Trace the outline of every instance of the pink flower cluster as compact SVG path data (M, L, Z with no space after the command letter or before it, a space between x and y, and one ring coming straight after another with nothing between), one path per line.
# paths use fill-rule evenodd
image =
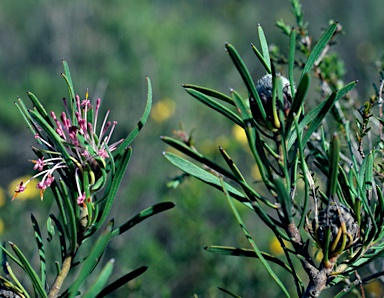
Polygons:
M105 160L109 158L109 154L116 149L119 144L123 142L123 139L109 145L109 143L117 122L108 121L109 109L106 114L99 130L97 128L98 117L101 101L99 97L96 101L94 116L90 112L93 108L88 96L88 91L85 98L82 102L79 96L75 96L74 111L72 115L65 99L64 100L65 111L61 113L59 119L53 111L50 114L55 124L53 128L63 143L71 159L77 167L74 174L76 181L78 196L77 201L78 205L82 205L85 200L85 193L81 188L79 181L80 180L78 172L82 173L84 168L90 165L94 168L94 164L95 157L99 157ZM35 178L42 177L37 186L40 191L41 199L46 188L50 187L55 179L54 173L59 169L69 168L61 153L56 149L54 144L40 132L34 137L39 140L45 146L45 150L38 150L43 156L31 161L34 163L33 169L39 172L26 182L20 182L15 192L14 198L26 189L28 183Z

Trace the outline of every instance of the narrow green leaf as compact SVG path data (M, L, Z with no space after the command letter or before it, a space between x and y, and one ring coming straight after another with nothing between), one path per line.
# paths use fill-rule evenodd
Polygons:
M39 297L44 298L48 297L44 289L44 286L41 281L37 274L32 267L24 255L16 245L11 242L9 242L9 243L22 264L23 269L29 277L35 290Z
M235 181L237 181L237 179L235 175L234 175L229 171L218 165L214 162L210 160L197 151L188 146L184 143L178 140L169 137L163 136L160 138L169 145L190 157L198 162L199 162L209 167L223 175Z
M218 287L219 290L235 298L240 298L242 297L238 295L233 293L233 292L230 291L221 287Z
M246 183L246 181L237 166L233 161L232 159L228 154L223 148L219 147L219 150L224 159L230 168L231 170L238 180L243 182Z
M210 185L211 185L220 190L222 190L220 179L216 176L188 161L174 154L167 152L168 153L163 153L166 159L174 165L186 173ZM226 189L227 189L231 196L244 203L248 201L244 195L236 189L225 182ZM247 202L246 205L252 208Z
M267 118L266 113L255 86L250 74L244 63L236 50L231 44L227 43L225 45L226 49L230 56L237 69L243 80L247 88L250 95L255 101L257 109L257 112L263 122L265 122Z
M263 30L260 24L258 26L258 31L259 39L263 55L265 61L266 61L268 68L266 69L268 73L270 73L271 67L270 60L269 49L267 41Z
M8 262L4 262L3 260L3 265L4 271L6 271L10 278L15 282L16 286L12 284L12 285L11 289L14 290L19 293L21 293L25 296L21 296L24 298L30 298L30 296L17 277L14 273L12 268L11 267ZM0 285L1 283L4 287L4 281L3 283L4 278L0 276ZM4 298L6 298L5 295Z
M318 114L317 114L315 119L312 121L308 127L306 134L304 136L303 142L304 144L308 141L310 137L317 129L320 125L322 121L328 113L337 99L337 92L333 92L328 98L325 102Z
M327 194L328 197L334 197L336 193L336 191L338 180L338 174L340 155L340 142L338 137L337 134L334 134L333 138L330 145L329 152L329 171L328 175Z
M68 65L65 59L62 59L63 69L64 67L64 73L62 73L62 75L65 80L67 84L68 90L70 95L71 101L72 103L75 99L75 93L71 76Z
M98 293L102 290L107 282L109 277L111 276L115 261L114 259L111 259L104 267L94 282L84 295L82 295L82 298L92 298L96 297Z
M1 245L0 244L0 248L1 248L3 253L8 257L20 267L23 268L23 264L9 251L5 248L6 247ZM5 245L5 243L3 244Z
M64 230L60 222L55 216L54 214L50 214L48 219L52 219L54 221L58 231L60 245L61 257L61 261L63 262L65 258L66 254L66 241L65 237Z
M102 225L106 219L111 209L118 190L127 168L132 152L132 148L128 147L122 154L120 158L114 161L117 163L116 169L116 173L110 177L108 182L110 183L106 188L104 193L106 198L103 200L104 204L102 208L100 209L101 213L97 222L93 227L93 229L85 235L88 237Z
M145 109L143 114L141 118L134 129L131 132L128 136L119 146L113 153L114 157L118 156L121 152L127 148L135 138L143 127L147 121L151 110L152 104L152 89L151 82L148 76L147 78L146 76L148 89L147 96L147 100Z
M112 233L112 237L118 236L119 235L125 232L137 224L146 219L154 215L173 208L175 204L171 202L163 202L152 206L144 210L139 213L122 225L114 230Z
M208 246L203 249L216 254L224 255L239 256L246 257L259 258L253 249L239 248L223 246ZM290 273L292 273L292 269L286 264L282 261L276 257L272 255L265 252L260 251L261 255L265 258L265 260L272 262L278 265Z
M249 233L236 208L226 188L226 186L222 179L220 179L220 182L224 193L236 218L245 236L258 257L270 275L272 277L282 290L286 297L290 297L290 296L287 290L283 284L275 273L269 265L268 263L261 253L258 247Z
M337 92L332 93L330 97L322 102L315 108L308 112L299 124L300 131L304 130L307 125L311 122L310 128L312 132L309 131L309 128L303 140L303 144L307 143L312 133L317 129L321 122L327 114L337 100L343 97L357 85L357 80L348 84L341 89ZM287 148L289 150L292 146L297 136L295 130L290 137Z
M296 31L293 27L292 30L290 32L290 43L289 50L288 69L288 77L290 84L290 88L292 97L295 97L294 75L295 56L296 44Z
M50 217L48 217L46 226L47 226L48 239L47 237L48 242L51 242L52 241L55 234L55 229L52 223L52 218Z
M39 253L40 263L40 268L41 284L44 285L46 284L46 262L45 251L40 230L38 223L32 213L31 215L31 219L34 230L35 238L36 240Z
M108 243L111 237L114 223L112 219L109 223L106 229L103 233L97 240L95 244L93 245L80 270L78 276L69 289L69 298L74 298L79 290L82 284L88 277L94 269L98 262L101 256L105 250Z
M37 111L46 121L46 122L52 126L53 126L52 120L51 119L46 111L44 107L38 99L33 93L29 92L27 92L27 94L31 101L34 107Z
M274 209L277 209L276 205L272 203L267 199L263 197L258 193L250 186L249 186L238 168L226 151L223 148L219 147L220 152L222 155L224 159L236 177L236 182L240 184L244 191L253 203L253 207L258 210L258 208L255 204L255 199L257 199L261 201L268 206ZM262 219L265 218L259 214ZM265 216L267 214L263 212ZM262 212L261 209L260 212Z
M209 107L223 115L229 119L233 122L242 127L244 127L244 125L240 117L235 113L226 107L214 100L208 96L194 89L185 88L186 91L195 98L197 99L204 104Z
M274 180L275 189L278 196L278 199L280 203L283 210L282 210L284 214L286 222L287 225L293 222L292 214L292 205L293 203L291 198L287 192L286 186L285 185L281 177L277 176Z
M244 122L253 121L253 117L250 109L246 104L244 100L235 90L231 89L231 94L234 102L242 119Z
M255 45L251 44L251 46L254 52L259 60L260 61L267 72L267 73L271 73L271 70L269 66L270 65L270 61L267 62L264 58L262 54L256 47Z
M367 192L367 197L370 201L371 197L373 181L373 154L371 151L366 157L367 160L365 169L364 170L364 174L365 188Z
M70 194L68 192L67 187L62 179L60 179L60 188L62 193L63 203L65 207L66 210L65 215L68 216L67 228L68 230L68 235L70 242L70 249L71 253L76 251L77 239L78 228L77 225L78 219L78 215L76 210L78 210L77 206L74 206L74 201L76 200L71 200ZM52 185L56 183L56 181L52 184Z
M272 177L270 161L268 159L264 150L265 145L263 141L260 136L259 132L253 127L247 124L246 131L248 142L249 147L258 166L263 181L268 188L268 189L272 190L274 187L271 181Z
M126 283L144 273L148 268L147 266L143 266L123 276L112 283L103 289L96 297L96 298L100 298L105 297L122 286L126 284Z
M304 74L299 84L297 91L293 100L292 105L288 114L287 120L286 123L286 135L287 137L290 132L290 131L293 121L294 115L300 115L300 111L302 107L305 97L307 91L309 86L309 82L310 78L308 74Z
M183 84L182 87L186 89L192 89L202 93L206 95L214 98L219 99L223 101L232 105L234 105L234 103L231 97L227 96L227 95L212 89L204 87L198 86L191 84Z
M69 238L70 233L68 224L68 220L64 205L63 195L58 183L56 182L58 181L54 181L51 186L51 189L56 201L56 203L59 209L60 215L62 219L64 225L65 231Z
M38 134L38 128L37 128L35 123L33 122L28 110L25 105L23 101L19 96L18 98L18 102L15 102L15 104L17 108L22 116L28 127L34 136ZM40 139L39 141L38 139L37 142L41 143Z
M304 74L309 72L315 63L319 58L324 49L333 35L337 27L337 23L332 23L328 28L323 34L320 38L316 45L313 49L309 57L308 58L303 70L302 75L303 76Z
M302 134L299 130L298 124L298 120L293 113L293 118L297 135L297 139L299 158L301 168L303 177L304 185L304 202L301 215L300 221L298 225L299 229L304 223L305 218L307 213L307 208L309 200L309 190L310 186L314 186L313 180L310 172L309 171L306 161L305 162L304 146L302 142Z

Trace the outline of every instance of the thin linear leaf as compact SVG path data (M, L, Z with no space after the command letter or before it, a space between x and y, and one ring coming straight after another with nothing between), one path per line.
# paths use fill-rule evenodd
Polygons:
M366 157L367 161L366 166L364 170L364 183L367 194L368 200L372 199L371 198L373 181L373 155L371 151Z
M36 109L39 114L52 126L53 126L52 120L51 119L46 111L44 107L35 95L31 92L27 92L27 94L31 101L33 105Z
M23 268L23 264L9 251L5 248L6 247L1 245L0 244L0 248L1 248L3 253L7 256L13 261L20 267ZM3 244L5 245L5 243Z
M148 85L146 108L145 106L144 112L141 118L134 129L131 132L128 136L119 146L113 153L113 155L115 158L124 150L128 147L138 134L143 127L147 121L151 110L152 104L152 89L151 82L149 78L150 77L146 77L147 81L147 87Z
M18 102L15 102L15 104L17 108L22 116L28 127L34 136L38 134L38 129L35 124L32 120L30 115L29 114L28 110L25 105L23 101L19 96L18 98ZM38 139L37 141L40 143L42 142Z
M108 182L110 183L105 190L106 197L105 198L105 202L101 211L100 217L97 222L93 228L86 236L87 237L91 235L95 231L103 224L107 217L110 211L123 177L126 171L132 152L132 148L128 147L123 153L122 151L121 157L117 160L115 160L116 164L116 173L111 177L110 177Z
M190 157L196 161L201 163L207 166L225 176L235 181L237 181L237 177L234 175L229 171L218 165L214 162L210 160L196 150L194 150L181 141L169 137L163 136L162 135L161 140L162 140L169 145Z
M9 243L22 264L23 269L29 277L35 290L39 296L39 297L44 298L48 297L47 296L46 291L45 293L44 287L39 278L37 273L34 270L26 258L20 250L14 243L10 242Z
M75 93L71 76L68 65L65 59L62 59L63 69L64 67L64 72L62 75L64 78L67 84L67 85L71 99L72 102L75 98Z
M327 194L328 197L334 197L336 193L336 190L338 182L338 174L340 155L340 142L338 137L337 134L334 134L333 138L330 145L329 156L329 171L328 175Z
M114 259L110 259L104 267L98 276L95 281L84 295L82 295L82 298L92 298L96 297L98 293L102 290L107 282L109 277L111 276L115 261Z
M283 284L275 273L269 265L265 258L264 258L256 244L253 240L252 236L249 233L236 208L226 188L226 186L222 179L220 179L221 184L225 195L236 218L243 232L251 246L262 263L270 275L272 277L282 290L286 297L290 297L290 296L287 290Z
M98 262L101 256L105 250L108 243L111 238L112 233L113 229L114 222L113 220L108 223L108 225L106 229L93 246L85 260L76 279L69 289L69 298L74 298L77 294L82 284L88 277L94 269Z
M95 298L99 298L106 297L106 296L119 288L124 285L131 280L137 277L145 272L148 268L147 266L143 266L123 276L112 283L103 289Z
M235 298L240 298L242 297L238 295L233 293L233 292L230 291L221 287L218 287L219 290Z
M63 194L58 183L54 179L54 181L51 186L51 189L56 201L56 203L59 209L60 215L62 219L64 226L64 227L66 230L67 236L70 237L70 230L69 230L67 214L65 210L66 210L67 206L65 207L64 208L64 203L67 201L63 199Z
M234 102L242 119L244 122L253 121L253 117L250 108L246 105L244 100L235 90L231 89L230 91Z
M238 180L243 182L246 183L246 181L244 177L240 171L237 166L232 159L225 150L221 147L219 147L219 150L224 159L230 168L231 170Z
M254 52L259 60L260 61L267 72L268 73L270 74L271 72L271 70L269 66L270 62L270 61L268 62L265 60L263 56L254 44L251 44L251 46Z
M280 203L283 210L282 210L284 214L286 222L287 225L293 222L292 213L292 205L293 203L291 198L287 192L286 186L285 185L281 177L277 176L274 180L275 189L278 196L278 199Z
M223 115L239 126L244 127L243 121L241 119L238 115L226 107L211 98L203 93L200 92L194 89L186 88L185 89L186 91L195 98L209 107Z
M119 235L125 232L137 224L146 219L158 213L171 209L175 206L175 204L171 202L163 202L152 206L142 211L129 220L118 228L113 231L112 233L112 237L114 237Z
M295 114L300 116L300 111L302 107L305 97L307 91L309 86L309 82L310 78L308 74L305 74L300 81L297 91L293 100L292 105L288 114L286 124L286 135L287 137L290 132L291 128Z
M223 246L208 246L203 248L208 251L216 254L225 255L238 256L245 257L258 258L258 257L254 250L250 249L243 248L239 248ZM286 264L282 261L276 257L272 255L265 252L260 251L260 252L265 259L266 260L274 263L278 265L290 273L292 273L292 269Z
M4 266L7 273L12 279L15 283L16 285L15 287L12 283L12 288L17 291L15 292L21 293L24 295L23 298L30 298L30 296L26 290L16 276L13 271L11 267L7 261L3 266ZM11 288L10 287L4 284L4 278L0 276L0 283L1 283L9 288Z
M39 253L40 263L40 268L41 284L44 285L46 284L46 261L44 245L43 243L41 234L40 229L35 217L31 213L31 219L33 227Z
M302 75L302 76L310 71L316 61L317 61L321 54L324 49L333 35L337 27L337 22L331 24L328 28L323 34L320 38L316 45L313 49L309 57L308 58L303 70Z
M236 50L231 44L227 43L225 45L226 49L235 65L245 84L251 97L255 100L257 112L263 122L265 122L267 119L266 113L262 103L250 74L244 63Z
M219 99L223 101L232 105L235 105L232 99L232 98L225 94L212 89L195 85L191 84L183 84L182 87L186 89L193 89L206 95L214 98Z
M52 218L50 217L48 217L46 225L48 235L47 240L49 242L51 242L52 241L55 234L55 229L52 223Z
M66 214L69 217L67 225L68 227L68 235L70 242L70 249L71 253L76 251L77 240L78 226L77 228L78 216L76 210L78 210L79 209L75 206L74 205L74 201L76 200L71 200L70 194L69 194L66 186L63 180L61 179L59 180L60 184L62 193L63 202L67 211ZM57 182L55 180L53 184Z
M322 102L315 108L307 113L304 118L300 121L299 126L300 131L304 130L307 125L311 122L311 130L315 131L318 127L333 105L336 101L344 96L356 86L357 82L358 81L354 81L345 86L337 92L332 93L332 95ZM297 136L295 130L290 137L287 148L289 150L292 146ZM310 137L312 133L309 134L308 131L303 140L303 144L306 144ZM333 95L336 94L336 96Z
M296 31L293 27L292 30L290 32L290 45L289 50L288 69L288 77L290 84L290 88L292 97L294 98L295 96L294 76L295 53L296 47Z
M298 137L297 139L299 158L301 168L303 177L304 185L304 204L303 204L301 217L298 226L299 229L304 223L304 221L306 217L307 212L307 208L309 200L309 194L310 180L312 185L313 185L313 180L310 172L309 171L306 161L305 162L304 146L302 142L302 135L298 127L298 121L294 113L293 118L294 122L296 131Z
M220 190L222 190L220 179L216 176L190 162L183 158L171 153L167 152L163 154L167 160L180 169L186 173L210 185L211 185ZM236 189L229 185L230 184L225 183L227 189L231 196L232 196L238 200L243 203L248 201L244 195ZM248 207L252 208L249 203L245 203Z
M62 262L64 261L66 254L66 241L65 237L64 230L60 222L55 216L54 214L50 214L49 217L51 219L54 221L58 231L60 246L61 256Z
M263 30L260 24L258 24L258 31L259 39L262 51L263 57L265 61L267 64L268 68L266 69L269 74L271 71L271 65L270 60L269 49L267 41Z
M308 127L306 134L304 136L303 141L304 145L308 141L310 137L317 129L318 128L325 117L331 109L334 103L336 102L337 98L337 92L333 92L328 98L329 99L325 100L325 104L324 104L314 120L312 121Z
M259 208L255 205L255 198L261 201L268 206L274 209L277 209L277 206L273 203L272 203L258 193L251 187L249 186L241 173L236 165L228 154L223 148L219 147L219 150L223 157L226 162L237 179L236 182L240 184L244 191L250 199L253 203L253 207L257 209ZM260 209L260 212L263 212L264 215L267 216L267 214ZM259 214L262 219L265 217Z

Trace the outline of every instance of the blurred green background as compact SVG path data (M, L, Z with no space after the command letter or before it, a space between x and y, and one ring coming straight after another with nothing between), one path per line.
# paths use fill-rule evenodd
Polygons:
M167 163L161 153L168 148L160 139L160 135L169 135L182 124L187 132L192 131L200 150L215 159L218 144L229 150L235 159L251 177L257 178L257 174L247 161L249 157L242 140L242 136L220 117L187 95L180 85L184 83L192 83L213 88L227 93L230 87L244 93L240 78L224 50L224 42L232 42L243 57L255 79L263 75L262 68L257 62L250 46L252 42L257 45L257 23L261 24L270 43L278 45L284 53L288 47L288 40L274 24L281 18L289 24L294 24L289 0L232 0L226 1L210 0L188 1L164 0L114 0L110 1L92 0L30 0L1 1L0 8L0 232L1 241L11 240L24 250L29 257L37 258L29 215L32 211L43 228L48 212L56 212L49 195L40 203L38 194L32 194L30 199L11 201L15 181L20 181L22 176L32 173L32 164L28 160L34 158L30 146L36 144L13 103L19 95L28 103L26 92L31 90L46 106L46 110L62 111L62 98L67 96L66 86L60 74L62 70L61 59L65 58L70 65L76 93L83 98L88 87L91 98L102 97L104 110L111 109L110 119L119 121L114 136L116 140L124 136L133 128L143 111L146 97L146 74L152 81L154 92L154 105L151 118L133 144L133 156L116 204L111 215L120 224L145 208L162 201L174 201L176 208L145 221L126 234L113 240L105 258L116 257L115 277L143 265L149 265L149 271L117 292L115 297L192 297L195 293L200 297L225 297L216 287L220 286L246 297L277 297L281 294L257 260L212 255L202 249L207 245L248 246L223 196L197 181L189 180L179 189L168 189L165 184L180 172ZM379 79L374 69L374 61L381 57L383 48L382 27L384 23L381 0L358 1L354 0L303 1L304 16L309 23L309 30L316 40L331 19L339 21L347 35L338 38L338 44L333 49L346 61L347 81L358 79L359 100L364 101L372 91L371 84ZM253 215L244 213L249 227L263 250L279 253L278 248ZM293 284L289 276L281 278L288 284Z

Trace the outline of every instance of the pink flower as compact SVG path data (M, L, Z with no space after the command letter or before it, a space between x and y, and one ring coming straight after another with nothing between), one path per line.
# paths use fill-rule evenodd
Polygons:
M85 195L85 193L83 193L83 194L77 197L77 204L80 206L83 204L86 198Z

